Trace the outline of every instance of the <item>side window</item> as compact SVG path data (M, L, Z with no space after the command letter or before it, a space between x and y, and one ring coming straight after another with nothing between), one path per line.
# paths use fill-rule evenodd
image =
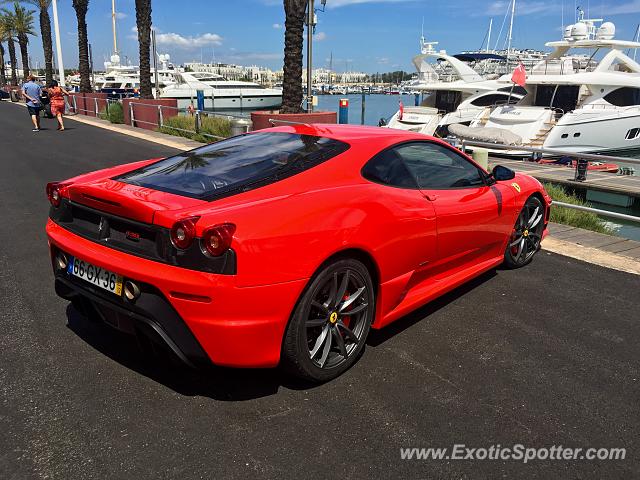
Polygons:
M396 148L390 148L381 152L375 156L363 167L362 172L363 177L373 182L395 187L410 189L417 189L418 187L414 178L396 152Z
M418 185L421 189L443 189L473 187L485 185L484 180L478 168L461 155L445 147L432 143L421 143L402 144L394 149L397 154L404 162L417 181Z

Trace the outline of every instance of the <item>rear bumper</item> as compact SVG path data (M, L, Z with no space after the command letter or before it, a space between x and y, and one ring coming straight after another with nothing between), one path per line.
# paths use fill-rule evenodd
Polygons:
M236 285L237 276L212 274L185 269L141 258L100 245L73 234L49 220L46 227L52 258L60 251L79 257L93 264L116 273L141 285L142 294L134 303L93 286L53 267L56 279L56 291L61 297L69 299L79 295L103 307L113 310L147 329L152 329L185 363L198 366L210 363L223 366L240 367L272 367L279 363L282 340L288 320L296 302L307 280L252 287L240 287Z

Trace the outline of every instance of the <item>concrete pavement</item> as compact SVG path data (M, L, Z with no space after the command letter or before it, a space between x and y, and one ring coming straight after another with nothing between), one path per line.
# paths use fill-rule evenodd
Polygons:
M52 121L43 120L44 131L32 133L26 112L0 102L0 305L0 470L6 479L55 478L446 478L635 478L640 476L640 368L639 277L543 251L523 270L490 272L371 337L364 355L352 370L329 384L313 387L289 380L276 370L218 370L196 373L155 365L140 355L134 341L107 328L87 322L54 293L44 230L48 207L43 185L86 171L125 162L171 154L175 150L83 124L69 123L69 130L58 134ZM455 444L486 448L498 443L505 447L518 443L530 446L627 447L625 461L504 461L400 460L401 447L451 447Z

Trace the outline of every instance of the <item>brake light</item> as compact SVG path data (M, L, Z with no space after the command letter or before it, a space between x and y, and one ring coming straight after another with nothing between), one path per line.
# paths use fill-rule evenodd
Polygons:
M212 256L220 256L230 248L233 237L236 230L236 225L229 223L224 223L207 228L203 233L201 241L203 252Z
M51 182L46 184L46 190L47 196L52 206L56 207L56 208L60 206L62 196L61 193L62 188L70 184L69 183L55 182Z
M177 249L184 250L188 249L191 245L196 235L196 230L195 225L200 216L196 216L183 219L176 222L172 227L170 233L170 238L172 243Z

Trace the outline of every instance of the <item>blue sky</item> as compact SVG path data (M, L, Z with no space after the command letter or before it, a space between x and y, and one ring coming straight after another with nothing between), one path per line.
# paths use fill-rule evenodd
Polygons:
M328 0L326 12L319 13L314 46L314 66L327 66L332 52L334 70L388 71L398 69L413 70L410 58L418 52L418 42L423 16L425 35L428 39L441 42L438 47L454 53L461 50L480 48L491 17L494 23L492 45L495 40L508 8L508 0ZM212 60L249 65L254 63L279 70L282 66L284 12L281 0L153 0L153 23L158 32L158 53L169 53L175 63L203 60L207 62ZM546 41L560 39L563 9L563 0L518 0L514 31L514 47L543 49ZM589 9L592 17L604 16L617 25L617 38L631 39L640 20L640 0L586 0L577 4ZM87 20L96 68L101 67L112 51L110 13L112 3L108 0L91 0ZM137 64L137 43L135 39L135 0L116 0L118 15L118 38L121 54ZM77 66L77 26L71 0L58 0L64 61L67 67ZM571 23L575 11L574 0L564 0L564 24ZM42 62L40 38L33 38L30 50L33 60ZM503 44L504 32L499 47Z

